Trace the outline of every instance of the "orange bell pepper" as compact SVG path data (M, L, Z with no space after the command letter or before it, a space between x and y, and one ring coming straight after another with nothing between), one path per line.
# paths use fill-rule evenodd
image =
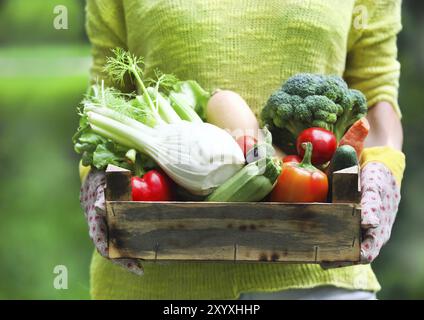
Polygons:
M289 162L283 164L283 169L271 194L271 201L278 202L325 202L327 198L328 188L328 180L326 174L316 168L311 164L312 144L310 142L302 144L306 151L304 157L301 163Z

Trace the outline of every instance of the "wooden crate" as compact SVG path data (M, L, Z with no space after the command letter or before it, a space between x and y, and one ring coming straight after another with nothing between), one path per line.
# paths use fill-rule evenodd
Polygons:
M360 243L361 239L360 222L358 166L333 173L333 203L292 204L267 202L244 203L180 202L131 202L130 172L110 165L107 171L106 203L109 238L109 258L136 258L157 261L179 261L278 262L305 263L338 262L358 262L360 258Z

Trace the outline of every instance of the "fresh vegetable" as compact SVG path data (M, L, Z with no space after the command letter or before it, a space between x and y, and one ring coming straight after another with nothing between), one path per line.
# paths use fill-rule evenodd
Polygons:
M327 197L328 189L328 180L326 175L311 164L312 148L312 143L308 142L304 144L305 150L305 155L301 163L299 164L293 162L283 164L283 169L271 194L271 201L280 202L325 202Z
M132 195L132 201L170 201L174 199L172 181L163 173L156 170L150 170L141 177L135 176L131 177Z
M142 79L144 72L142 68L144 62L141 58L131 54L132 53L127 52L120 48L112 50L114 56L107 57L104 69L115 82L119 82L120 84L124 84L125 75L129 75L130 79L136 83L141 95L136 97L135 102L136 106L141 114L145 113L154 118L155 122L149 125L153 126L166 123L160 116L158 108L159 104L155 104L154 100L151 97L145 83ZM119 111L122 112L122 106L118 105ZM163 81L158 79L159 83ZM158 88L157 84L155 87Z
M298 163L302 162L302 158L300 156L296 155L288 155L284 157L283 156L282 162L285 163L289 163L291 162Z
M154 126L160 118L156 118L156 115L151 112L149 107L143 102L143 108L138 100L134 99L127 101L126 98L134 97L125 95L112 88L105 88L102 81L102 85L93 85L82 102L81 110L79 110L80 120L79 127L73 138L74 146L75 151L82 155L82 166L93 166L99 169L104 169L110 164L132 170L133 168L133 161L127 155L129 148L93 132L87 121L87 117L84 114L85 107L102 106L118 111L122 114L144 123L150 126Z
M253 202L262 200L266 195L270 193L281 172L281 166L280 161L276 158L268 157L247 165L213 192L211 195L209 195L206 201L221 202Z
M355 150L352 146L348 145L344 145L337 148L331 161L328 167L327 172L329 183L329 196L331 195L332 189L332 182L333 172L352 167L353 166L358 165L358 159L357 154Z
M181 119L193 122L200 122L206 119L206 106L210 98L210 93L204 90L197 82L192 80L187 80L189 81L178 82L173 86L173 90L171 90L169 94L169 98L171 102L174 109L180 117Z
M150 80L153 84L152 89L149 90L142 78L144 74L142 67L144 63L143 59L132 54L120 48L113 49L114 56L108 57L104 70L117 82L123 83L125 74L129 74L130 78L135 81L142 95L137 97L138 102L147 104L147 110L153 114L157 124L162 124L166 122L160 117L161 113L167 119L171 116L175 121L177 113L181 120L195 122L202 122L201 118L197 115L195 109L205 109L206 104L210 96L209 93L202 89L199 84L192 80L180 82L175 76L155 71L157 80ZM169 109L167 104L162 104L160 99L155 103L154 97L158 95L159 90L162 86L168 93L170 102L174 112Z
M288 79L286 83L279 89L271 95L262 111L261 116L263 122L268 125L275 138L275 143L279 143L284 150L291 146L292 139L300 134L304 130L310 127L320 127L333 132L339 141L350 126L356 121L366 115L367 111L367 104L364 95L359 91L349 88L343 79L337 76L331 76L312 74L298 74Z
M345 134L340 141L339 146L348 145L352 146L356 151L358 158L359 158L361 154L364 147L365 140L369 133L370 127L368 120L364 117L354 123L351 127Z
M182 120L178 114L175 111L171 105L171 104L168 98L164 97L157 89L152 87L148 87L147 90L151 99L154 101L156 108L158 111L159 115L165 122L170 123L176 123L181 121Z
M206 109L206 118L208 122L224 129L228 130L233 137L237 138L241 136L247 135L258 138L259 125L255 116L244 99L235 92L227 90L221 90L213 94L208 103Z
M243 167L245 160L242 152L235 141L226 131L207 123L185 122L161 125L154 128L150 128L128 117L106 108L95 108L87 110L88 121L93 131L130 148L135 149L150 156L174 181L195 194L208 194L232 176Z
M337 171L357 165L358 165L358 159L357 154L355 150L352 146L348 145L344 145L337 148L331 161L329 166L328 171L329 176L331 176L333 172Z
M167 75L155 72L157 78L148 80L151 86L147 86L147 82L142 80L143 72L141 67L144 61L120 49L113 50L115 57L109 57L105 69L115 81L122 82L124 75L128 72L141 90L141 95L129 94L124 94L113 88L104 87L103 81L92 86L83 101L80 112L80 126L73 138L75 152L82 154L82 165L87 166L92 166L102 170L109 164L111 164L134 171L134 161L127 157L128 147L94 132L88 123L85 112L86 108L97 107L109 108L140 122L150 127L154 127L161 124L182 122L182 120L176 112L165 92L178 94L178 110L187 110L186 114L192 114L194 105L205 108L207 93L194 81L179 82L173 75ZM202 122L196 114L185 118L195 121ZM200 98L200 92L205 95Z
M297 139L297 150L300 157L303 157L305 153L305 149L301 146L306 142L311 142L313 147L312 158L312 165L321 165L326 163L331 160L335 151L337 147L337 143L335 135L331 132L325 129L313 127L314 128L309 128L301 132Z
M254 147L258 140L253 137L249 136L241 136L236 139L237 144L240 146L240 147L243 152L244 155L246 156L247 153Z
M84 165L90 164L102 168L111 163L120 166L127 166L134 171L134 152L130 152L132 149L149 156L164 170L166 174L178 184L194 194L207 195L242 168L245 162L243 154L235 141L226 131L207 123L203 123L200 118L190 122L184 120L168 123L160 115L170 109L164 106L156 91L152 93L142 80L142 60L122 50L115 50L115 57L109 57L105 69L114 80L123 81L124 76L128 73L141 89L142 96L131 97L118 93L102 86L96 86L97 93L88 97L83 103L80 113L80 128L74 137L75 149L86 155L87 160ZM191 99L180 99L178 103L179 107L193 110L191 106L186 102ZM97 149L100 149L99 157L95 157ZM171 117L175 119L175 114Z

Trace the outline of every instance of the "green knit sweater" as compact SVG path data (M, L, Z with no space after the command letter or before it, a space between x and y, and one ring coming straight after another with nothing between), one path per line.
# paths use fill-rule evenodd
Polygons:
M87 31L93 47L93 78L105 78L101 69L112 48L119 46L145 58L147 77L157 68L166 73L174 73L181 79L195 79L204 87L210 90L217 88L234 90L243 96L257 116L269 95L286 79L299 72L308 72L343 75L350 86L364 91L370 106L380 101L389 101L400 114L397 102L399 67L397 60L396 37L401 28L399 0L165 0L87 0ZM380 287L369 264L324 271L319 265L310 265L251 263L144 263L145 275L141 277L129 273L95 253L91 264L91 294L95 299L235 299L242 292L282 290L292 288L308 288L324 285L332 285L345 288L378 291Z

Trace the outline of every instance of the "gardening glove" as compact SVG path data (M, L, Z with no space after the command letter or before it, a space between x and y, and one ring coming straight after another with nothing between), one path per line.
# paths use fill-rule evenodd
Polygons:
M361 263L370 263L378 256L382 247L389 240L398 209L400 198L400 188L405 166L405 157L403 153L392 148L388 147L372 147L364 150L361 156L361 187L362 193L361 204L362 210L361 223L363 231L363 237L361 245Z
M105 218L106 214L105 207L105 199L104 192L106 185L105 173L101 171L95 171L91 170L86 177L84 177L80 195L80 201L86 217L89 228L89 235L97 250L103 257L108 258L108 239L106 222ZM143 267L139 264L138 260L126 259L111 259L112 262L125 268L134 274L141 275L143 274Z
M379 254L382 247L390 238L391 232L396 216L400 199L400 187L405 167L405 157L403 153L392 148L388 147L373 147L365 149L361 155L361 171L360 175L362 196L361 201L362 214L361 219L362 234L363 234L361 246L361 259L360 263L367 264L373 261ZM325 269L352 265L352 263L346 262L337 263L325 262L320 265Z

